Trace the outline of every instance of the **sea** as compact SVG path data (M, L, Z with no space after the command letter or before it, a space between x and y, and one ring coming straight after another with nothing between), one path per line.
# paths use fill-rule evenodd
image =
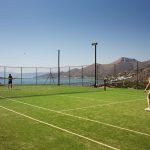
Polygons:
M58 79L59 78L46 78L48 79L42 78L14 78L13 80L13 84L20 85L24 85L31 84L29 85L48 84L57 84L59 83L65 85L82 85L89 86L94 85L95 79L93 78L86 78L88 77L81 79L83 78L72 77L70 78L60 78L59 82ZM3 85L7 84L8 80L9 79L6 79L0 78L0 84ZM103 84L103 81L101 80L96 82L98 82L98 84Z

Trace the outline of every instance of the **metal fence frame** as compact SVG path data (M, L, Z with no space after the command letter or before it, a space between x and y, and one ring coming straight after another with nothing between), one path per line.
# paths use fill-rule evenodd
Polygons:
M55 84L62 85L60 84L73 85L81 85L83 86L88 85L92 85L94 81L94 76L93 78L91 77L90 79L84 76L84 68L88 66L71 66L59 67L60 71L58 73L58 68L56 67L20 67L4 66L0 66L0 80L1 85L5 85L7 84L8 76L11 73L14 79L13 83L16 84L20 85L29 84L36 84L34 85L43 84ZM71 74L73 69L81 69L81 74L76 76ZM43 74L43 78L42 80L42 76ZM32 83L31 81L32 79ZM45 71L42 71L43 70ZM29 76L31 77L28 77ZM41 80L43 81L40 81Z
M15 79L12 83L22 85L27 84L36 84L34 85L42 84L71 85L90 86L94 86L95 82L95 70L94 65L90 65L90 66L92 70L90 74L88 74L88 70L87 69L88 65L84 65L80 66L68 66L60 67L58 70L58 67L20 67L4 66L0 66L0 84L3 85L7 85L8 75L10 72ZM140 88L141 84L145 82L146 78L143 80L140 75L142 67L141 64L137 61L138 62L134 64L134 69L130 68L133 70L134 78L131 82L130 78L129 80L124 79L120 80L120 74L122 74L118 71L119 69L119 64L112 64L112 72L111 74L107 73L104 74L100 64L97 64L96 81L96 85L99 86L103 86L104 84L104 80L106 81L107 79L107 85L112 85L115 87L132 87L134 83L134 88Z

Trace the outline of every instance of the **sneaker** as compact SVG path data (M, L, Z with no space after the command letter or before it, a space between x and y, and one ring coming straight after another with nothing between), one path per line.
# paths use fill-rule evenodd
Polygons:
M149 107L144 110L149 111L150 111L150 108Z

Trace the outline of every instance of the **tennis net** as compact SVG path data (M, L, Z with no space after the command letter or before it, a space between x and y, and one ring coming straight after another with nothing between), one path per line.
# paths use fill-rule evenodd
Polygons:
M94 92L98 92L101 90L98 88L89 87L75 86L68 86L60 85L62 86L52 85L26 85L22 86L16 85L11 89L8 89L7 86L0 86L0 98L2 99L3 97L8 98L26 97L41 96L57 95L62 94L67 94L84 93Z

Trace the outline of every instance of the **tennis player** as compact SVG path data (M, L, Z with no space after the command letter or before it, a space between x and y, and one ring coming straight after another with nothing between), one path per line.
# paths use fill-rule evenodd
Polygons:
M8 88L10 89L11 88L12 90L12 82L13 78L11 74L9 74L8 79Z
M148 94L147 93L147 98L148 108L144 109L147 111L150 111L150 90L147 90L147 89L150 85L150 76L148 79L148 83L145 89L145 90Z

